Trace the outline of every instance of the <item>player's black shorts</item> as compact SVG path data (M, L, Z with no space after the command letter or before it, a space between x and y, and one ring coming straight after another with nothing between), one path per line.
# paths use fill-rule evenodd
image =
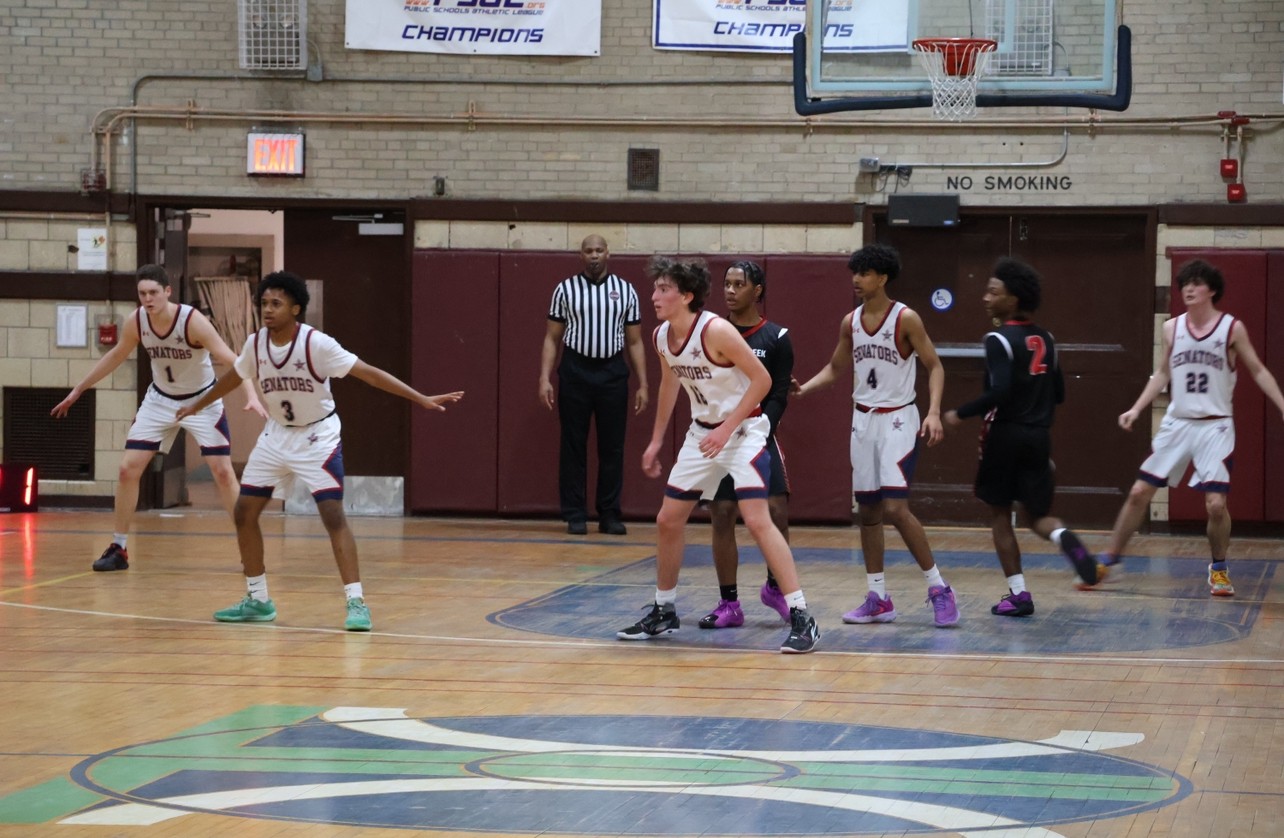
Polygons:
M770 457L771 470L768 485L768 496L789 495L789 487L787 474L781 452L774 436L770 436L767 441L766 447ZM713 499L717 501L736 501L735 488L731 477L727 476L720 483Z
M975 495L985 503L994 506L1005 506L1019 501L1033 520L1046 516L1051 510L1055 486L1055 476L1050 454L1050 433L1048 428L996 422L989 427L981 446L981 456L975 484Z

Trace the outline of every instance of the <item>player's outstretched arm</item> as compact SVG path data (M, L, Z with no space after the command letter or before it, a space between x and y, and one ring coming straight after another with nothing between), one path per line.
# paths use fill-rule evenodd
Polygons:
M1252 344L1247 331L1242 322L1237 320L1234 325L1229 347L1235 352L1237 361L1248 371L1257 385L1279 410L1284 419L1284 397L1274 376L1261 361Z
M212 389L208 390L200 399L193 403L182 407L177 411L176 418L180 420L192 415L207 407L215 401L225 396L242 384L242 380L239 374L233 368L220 377Z
M389 373L357 359L348 374L353 376L376 388L401 397L426 409L444 411L446 404L457 402L464 396L463 390L432 396L424 395Z
M206 348L214 358L229 369L233 368L238 357L225 343L210 320L199 311L194 311L188 325L188 337L195 340L195 345ZM242 384L246 397L246 405L244 410L251 411L264 419L268 418L267 412L260 399L253 382L245 379Z
M835 349L828 364L803 384L798 384L796 380L791 378L790 395L800 398L813 391L831 386L850 368L852 361L852 313L848 313L840 322L840 332Z
M134 350L140 343L136 311L127 318L117 344L101 358L79 383L75 385L66 397L51 410L51 417L64 418L73 404L87 391L117 368Z
M1134 405L1118 417L1118 423L1121 428L1130 431L1143 410L1168 386L1171 375L1169 362L1174 336L1176 319L1170 319L1163 324L1163 345L1159 366L1149 380Z

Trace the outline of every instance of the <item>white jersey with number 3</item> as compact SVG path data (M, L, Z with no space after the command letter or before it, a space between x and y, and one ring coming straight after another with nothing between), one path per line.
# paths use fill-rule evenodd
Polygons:
M1229 346L1236 319L1224 312L1210 331L1198 337L1191 330L1187 313L1176 318L1169 364L1171 376L1170 384L1171 398L1166 414L1175 417L1196 419L1231 416L1233 395L1237 375L1233 360L1230 355Z
M305 324L299 323L292 342L284 346L272 345L268 329L264 328L249 336L235 364L236 373L244 379L257 379L267 411L274 421L287 427L301 427L318 422L333 413L335 408L329 384L329 378L346 376L358 359L356 355L346 350L333 338Z
M158 333L145 309L140 307L136 312L140 343L150 359L153 383L164 394L172 397L190 395L207 388L213 383L215 377L208 350L203 347L195 347L189 342L188 327L195 311L190 305L178 304L174 319L166 333Z
M870 408L893 408L905 406L915 401L916 351L904 357L899 348L901 318L908 309L903 303L893 302L877 327L870 331L862 323L863 305L857 308L852 316L852 353L854 376L853 400L856 404Z
M669 340L670 324L666 321L655 330L654 340L657 352L689 394L692 419L710 426L720 424L732 413L749 388L750 378L733 364L719 364L709 358L704 343L705 332L711 322L719 318L708 311L702 311L698 316L687 339L676 352L670 350Z

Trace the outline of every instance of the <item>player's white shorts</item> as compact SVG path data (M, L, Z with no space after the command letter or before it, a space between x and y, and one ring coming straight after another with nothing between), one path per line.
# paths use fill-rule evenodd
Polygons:
M1230 475L1235 439L1234 423L1230 417L1211 419L1188 419L1165 416L1151 445L1152 452L1140 467L1138 478L1156 487L1177 486L1189 464L1193 461L1194 470L1188 485L1198 491L1228 493L1230 488Z
M735 483L737 499L767 498L770 473L770 456L765 445L771 421L764 415L747 418L731 436L726 445L715 458L705 458L698 446L711 430L692 421L669 477L665 495L676 499L696 501L702 497L709 499L713 498L723 478L730 475Z
M221 398L197 413L178 421L175 416L179 408L197 399L207 388L179 399L164 395L153 385L148 388L128 433L125 446L126 450L169 451L180 427L188 431L197 440L202 456L231 456L229 428Z
M919 414L914 404L888 412L854 410L850 448L853 496L857 504L875 504L886 498L900 499L908 496L917 460L920 424Z
M340 433L342 424L336 413L316 423L301 427L285 427L269 419L250 455L242 475L240 494L249 496L271 498L274 488L280 488L284 496L288 496L296 479L303 482L317 501L343 498L344 474Z

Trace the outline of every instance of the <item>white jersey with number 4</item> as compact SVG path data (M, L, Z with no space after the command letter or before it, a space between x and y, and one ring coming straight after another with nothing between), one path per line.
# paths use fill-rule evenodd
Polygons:
M305 324L299 323L292 342L284 346L272 345L268 329L263 328L248 337L235 364L236 373L243 379L257 379L267 411L274 421L287 427L300 427L316 423L335 412L335 407L328 379L345 377L358 360L356 355L346 350L333 338Z
M166 333L160 334L154 327L146 310L141 307L137 309L136 314L140 343L150 359L153 383L163 394L173 397L190 395L205 389L211 385L215 378L208 350L204 347L195 347L189 342L188 327L195 311L190 305L178 304L174 319Z
M733 364L719 364L708 357L704 342L705 331L717 316L707 311L701 311L683 345L675 352L670 350L669 340L670 324L666 321L655 330L654 339L657 352L673 372L689 395L692 419L710 426L720 424L732 413L749 388L750 378Z
M1237 374L1229 349L1232 332L1237 319L1224 312L1210 331L1199 337L1191 331L1187 313L1176 318L1169 364L1171 376L1170 384L1171 398L1166 414L1174 417L1195 419L1231 416L1233 395Z
M899 350L900 320L908 309L903 303L893 302L877 327L868 331L862 322L863 305L857 308L852 316L852 353L854 376L853 400L858 405L870 408L898 408L915 402L916 351L904 357Z

